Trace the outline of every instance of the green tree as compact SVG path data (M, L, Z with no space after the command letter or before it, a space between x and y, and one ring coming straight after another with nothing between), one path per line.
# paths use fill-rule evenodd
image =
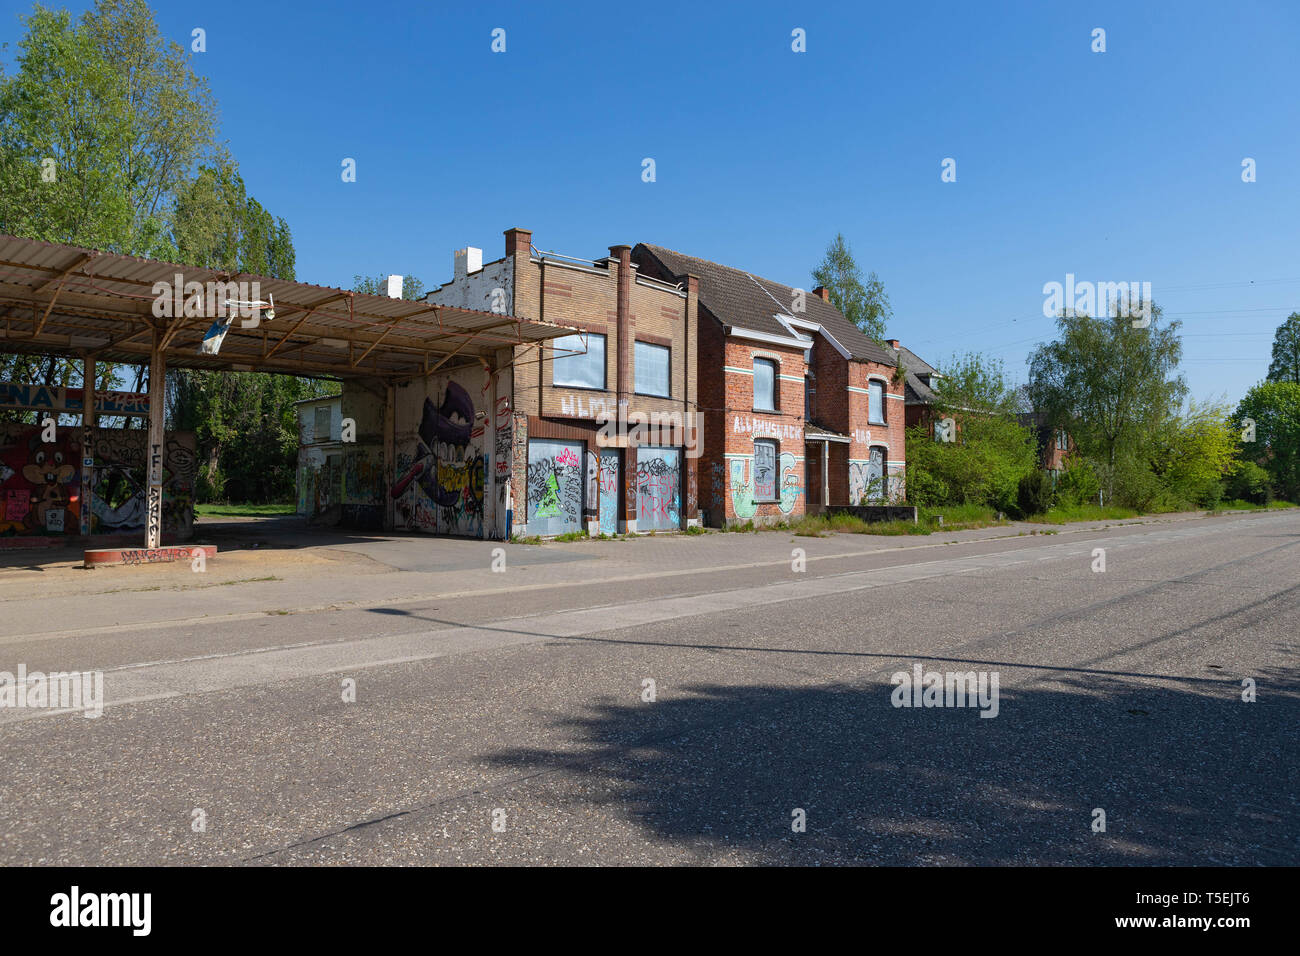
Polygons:
M1020 409L1021 401L1019 392L1007 377L1003 361L977 352L970 352L954 356L940 368L940 375L934 379L932 387L938 397L939 411L956 415L964 411L972 411L1013 417Z
M1152 472L1176 507L1188 503L1209 507L1217 503L1222 497L1225 476L1231 472L1237 444L1237 433L1228 420L1229 406L1191 401L1186 409L1166 419L1143 446Z
M354 275L353 292L377 295L387 295L387 279L386 275L371 276ZM403 277L402 292L402 299L416 301L424 299L425 291L422 281L414 276L407 275Z
M822 261L811 275L815 282L828 290L830 300L841 313L875 341L884 342L886 322L892 317L892 308L882 282L874 271L864 279L843 234L839 232L829 246Z
M1293 312L1277 329L1273 345L1271 361L1266 380L1300 383L1300 312Z
M17 69L0 83L0 231L43 240L76 244L142 256L155 253L176 192L214 147L216 106L205 82L192 71L189 55L177 44L163 39L145 0L100 0L74 24L69 13L38 6L24 21L26 32L18 47Z
M1096 318L1078 314L1063 314L1057 318L1057 338L1036 348L1029 359L1030 379L1027 392L1033 407L1046 413L1048 424L1068 431L1084 456L1089 458L1102 476L1108 499L1115 497L1120 475L1137 481L1131 469L1139 461L1142 442L1178 411L1187 392L1185 381L1177 371L1181 357L1180 322L1162 323L1161 309L1152 302L1147 327L1135 328L1132 319L1119 316Z
M1288 381L1266 381L1250 389L1238 406L1234 416L1236 426L1241 430L1243 459L1255 462L1269 472L1278 495L1292 501L1300 501L1300 384ZM1248 426L1251 422L1254 426L1252 437Z

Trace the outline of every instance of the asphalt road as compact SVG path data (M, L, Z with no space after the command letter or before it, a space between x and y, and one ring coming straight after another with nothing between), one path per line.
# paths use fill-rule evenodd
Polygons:
M714 536L645 545L671 556L634 574L608 573L630 542L588 543L575 560L547 563L548 580L482 570L482 587L318 610L213 616L216 589L187 596L194 618L133 621L116 610L112 625L75 632L0 631L0 669L102 669L108 701L100 718L38 710L0 710L0 864L20 864L1228 864L1298 864L1297 745L1300 709L1300 514L1276 513L918 547L908 538L865 555L853 537ZM998 676L996 717L976 707L896 707L892 675L913 669ZM794 547L809 557L804 571L791 567Z

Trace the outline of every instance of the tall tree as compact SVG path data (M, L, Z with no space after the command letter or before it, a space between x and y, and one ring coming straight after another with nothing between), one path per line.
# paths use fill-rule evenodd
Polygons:
M1034 407L1047 413L1049 424L1067 430L1083 453L1104 469L1108 495L1114 495L1116 468L1126 456L1137 454L1141 440L1177 412L1187 392L1185 381L1177 371L1181 357L1180 322L1161 323L1162 309L1152 303L1148 327L1135 328L1132 319L1118 316L1095 318L1082 314L1063 314L1057 318L1057 339L1039 347L1031 354L1028 393Z
M74 24L69 13L38 7L24 21L26 32L20 43L16 70L0 83L0 231L50 241L84 245L135 255L151 255L164 230L173 195L214 147L216 106L205 82L193 72L188 54L176 43L162 39L146 0L100 0Z
M1289 381L1266 381L1250 389L1237 408L1235 416L1237 427L1244 432L1241 452L1243 459L1253 461L1268 471L1279 494L1291 501L1300 501L1300 384ZM1252 422L1253 430L1247 427Z
M885 335L885 324L892 316L892 308L882 282L874 271L864 280L860 269L843 234L839 232L829 246L822 261L812 273L813 280L828 290L831 303L865 333L878 342L883 342Z
M1267 377L1267 381L1281 381L1300 383L1300 312L1293 312L1277 329L1272 350L1272 358Z

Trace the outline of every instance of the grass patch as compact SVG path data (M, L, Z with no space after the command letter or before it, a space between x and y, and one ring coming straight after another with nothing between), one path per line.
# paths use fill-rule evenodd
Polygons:
M296 506L291 503L257 504L230 504L209 503L205 504L196 504L194 508L196 517L248 517L278 515L291 515L296 513Z
M907 521L868 522L848 514L836 514L831 516L805 516L772 524L754 526L752 521L727 529L733 531L773 531L791 533L797 536L818 537L836 533L845 533L871 535L928 535L932 530L922 524Z
M683 533L689 535L702 535L708 532L701 526L695 525L693 526L688 526Z
M510 543L529 545L541 545L543 542L541 537L536 535L527 536L523 536L516 534L512 534L510 538Z
M1229 511L1247 511L1256 512L1261 511L1282 510L1297 507L1294 503L1287 501L1271 501L1263 505L1258 504L1241 499L1236 499L1229 501L1222 501L1207 512L1211 514L1217 514Z
M1140 513L1134 509L1116 506L1102 506L1087 504L1054 507L1044 514L1031 517L1028 521L1052 524L1062 524L1076 522L1104 520L1120 520L1139 517Z
M992 508L974 504L964 504L918 509L919 521L939 531L938 517L943 518L941 530L945 532L1001 526L1009 523L1004 517L1000 519L997 512Z
M561 534L551 539L557 542L569 542L589 539L589 534L585 531L578 531Z

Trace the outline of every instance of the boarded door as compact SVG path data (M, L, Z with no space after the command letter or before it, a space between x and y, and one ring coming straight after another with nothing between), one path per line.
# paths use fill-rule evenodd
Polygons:
M581 527L583 489L582 444L577 442L536 440L529 443L529 460L527 480L527 529L529 534L548 536L580 531Z
M680 529L681 497L680 451L676 449L641 446L637 448L637 531Z
M601 449L600 454L599 481L599 524L601 533L613 535L618 533L618 506L620 493L619 474L619 452L615 449Z
M872 446L870 449L868 469L868 476L866 493L869 501L875 503L881 502L884 497L885 451L881 446Z

